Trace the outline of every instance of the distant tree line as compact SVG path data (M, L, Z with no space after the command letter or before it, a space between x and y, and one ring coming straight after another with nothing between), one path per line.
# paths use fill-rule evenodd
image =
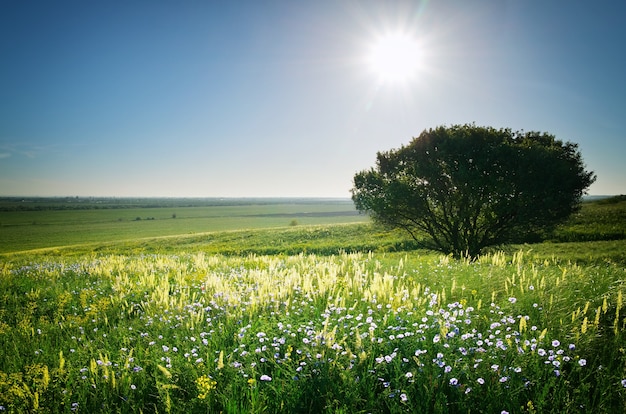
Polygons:
M173 198L163 197L159 198L93 197L0 197L0 211L38 211L61 210L85 210L108 209L154 208L230 206L288 204L330 203L343 205L352 203L349 198L342 199L328 198Z

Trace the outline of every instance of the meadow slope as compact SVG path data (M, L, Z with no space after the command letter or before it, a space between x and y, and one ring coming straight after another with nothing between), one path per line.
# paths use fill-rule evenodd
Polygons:
M4 412L222 413L342 413L504 413L610 413L626 411L626 320L623 299L626 275L622 219L625 203L588 204L574 220L587 223L578 227L571 223L557 230L551 242L524 246L502 246L471 262L420 250L401 234L378 229L369 223L286 227L129 239L9 253L0 256L0 408Z

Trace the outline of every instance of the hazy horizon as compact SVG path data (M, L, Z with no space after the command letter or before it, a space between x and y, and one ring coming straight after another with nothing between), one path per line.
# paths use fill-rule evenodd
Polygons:
M588 169L599 177L589 190L592 195L626 194L626 81L626 56L621 52L626 34L626 3L614 0L597 3L561 1L401 1L395 2L322 0L314 2L271 1L213 2L148 0L95 2L3 1L0 13L0 196L34 197L349 198L354 173L375 166L376 152L401 147L424 130L442 125L473 123L481 126L553 133L559 140L577 142Z

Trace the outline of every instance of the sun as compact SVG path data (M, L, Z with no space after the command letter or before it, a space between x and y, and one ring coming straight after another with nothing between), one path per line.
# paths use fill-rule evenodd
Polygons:
M370 48L367 60L369 68L381 81L388 83L403 83L412 79L418 71L421 60L420 48L416 39L410 35L405 33L398 32L383 35L376 39Z

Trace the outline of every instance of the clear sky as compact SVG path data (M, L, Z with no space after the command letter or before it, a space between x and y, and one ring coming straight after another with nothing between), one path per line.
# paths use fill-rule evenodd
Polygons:
M0 5L0 195L266 197L349 197L355 172L374 166L377 151L400 147L429 127L462 123L547 132L562 140L578 143L587 166L599 176L589 194L626 194L626 3L622 1L535 0L325 1L201 1L181 0L67 1L1 0ZM401 36L415 47L408 74L385 76L372 60L374 46L393 35Z

